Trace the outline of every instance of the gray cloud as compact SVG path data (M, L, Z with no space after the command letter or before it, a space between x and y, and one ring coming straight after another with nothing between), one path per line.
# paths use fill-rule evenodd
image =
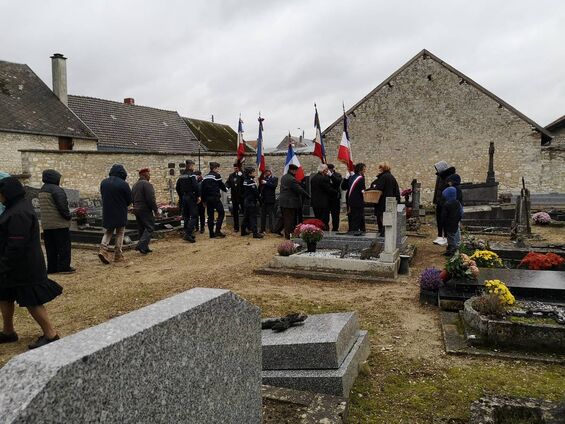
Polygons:
M176 110L187 116L207 119L213 114L217 120L235 126L240 112L245 120L248 140L256 137L258 111L265 116L265 139L268 145L275 145L290 131L297 135L297 127L304 128L308 137L313 135L313 102L317 102L323 127L339 117L342 101L351 106L424 47L428 49L543 125L565 113L565 82L562 75L565 64L562 43L565 38L565 4L544 0L535 2L520 0L510 2L433 0L425 2L341 1L331 0L255 1L234 0L182 1L95 1L89 2L36 0L2 5L3 22L1 32L0 59L28 64L50 85L50 54L61 51L68 57L69 93L119 100L133 96L138 104Z

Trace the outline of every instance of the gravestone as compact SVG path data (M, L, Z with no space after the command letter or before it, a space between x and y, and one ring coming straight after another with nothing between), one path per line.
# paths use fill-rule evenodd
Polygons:
M392 263L397 261L399 257L399 251L396 243L398 235L397 222L398 218L397 209L397 203L395 198L391 197L386 197L386 208L383 217L383 224L385 228L384 250L379 257L379 261L388 263Z
M5 423L203 423L261 423L261 342L259 309L227 290L196 288L64 338L47 346L19 355L8 362L0 371L0 422Z

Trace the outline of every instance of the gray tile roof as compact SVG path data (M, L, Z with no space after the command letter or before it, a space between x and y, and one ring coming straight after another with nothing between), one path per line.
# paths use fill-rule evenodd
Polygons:
M548 131L554 131L559 129L565 127L565 115L563 115L552 122L545 127Z
M68 108L60 101L46 84L26 65L0 61L0 131L91 139L97 139L96 135Z
M105 151L133 151L175 153L190 153L198 151L199 144L197 139L184 121L176 111L169 111L150 107L126 104L125 103L95 98L70 95L68 100L70 109L80 117L98 136L98 150ZM207 151L206 147L202 145L202 150Z

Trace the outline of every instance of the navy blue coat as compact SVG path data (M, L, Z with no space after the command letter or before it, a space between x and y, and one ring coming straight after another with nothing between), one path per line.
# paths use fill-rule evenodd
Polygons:
M103 180L100 185L100 191L102 199L103 227L106 229L113 229L126 226L127 222L127 217L128 207L132 202L132 193L130 188L126 181L127 173L124 167L119 164L114 164L109 173L109 177Z

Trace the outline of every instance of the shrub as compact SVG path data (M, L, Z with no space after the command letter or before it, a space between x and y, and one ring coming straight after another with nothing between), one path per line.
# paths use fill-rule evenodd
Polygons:
M508 288L504 283L499 280L486 280L484 283L485 287L485 291L489 294L497 296L500 302L503 306L512 305L515 303L515 299Z
M529 252L522 260L519 264L517 268L522 268L526 267L531 270L547 270L561 266L565 263L565 259L558 255L553 253L549 253L545 254L533 252Z
M296 248L295 244L291 241L290 240L286 240L278 245L277 248L278 254L281 256L289 256L296 252Z
M496 253L489 250L476 250L470 257L470 259L476 262L476 266L486 268L495 268L502 267L503 265L502 261Z
M317 219L307 219L303 221L303 224L308 225L313 225L322 230L326 229L325 228L325 225L321 220Z
M491 317L501 318L505 315L506 309L504 303L503 305L498 296L489 293L485 293L473 300L472 306L479 314Z
M442 284L442 280L440 276L441 272L440 270L434 267L429 267L424 269L420 275L419 280L420 288L424 290L438 290Z
M535 224L541 225L545 225L551 223L551 219L550 215L546 212L537 212L532 215L532 219Z

